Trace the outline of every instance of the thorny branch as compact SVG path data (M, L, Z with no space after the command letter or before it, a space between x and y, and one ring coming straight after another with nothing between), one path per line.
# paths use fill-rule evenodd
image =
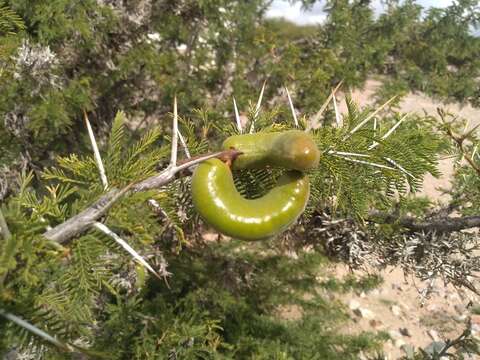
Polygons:
M216 157L225 160L233 160L240 153L235 150L226 150L226 151L211 153L192 158L174 167L169 166L158 174L148 178L138 183L131 184L121 190L117 189L112 189L93 204L78 214L63 223L56 226L42 235L50 240L62 244L66 243L74 237L85 231L89 228L101 217L106 213L113 204L130 191L133 192L146 191L161 187L169 183L177 178L177 176L184 176L188 174L183 170L185 170L208 159Z
M186 145L185 141L181 138L182 145L187 155L188 159L177 163L178 139L181 135L178 128L178 121L177 100L175 96L174 103L174 109L172 129L171 153L169 165L158 174L136 183L132 183L122 189L112 189L102 196L93 204L78 214L44 233L44 237L51 241L62 244L66 243L74 237L82 233L96 224L99 219L106 214L110 207L117 201L129 192L133 192L146 191L158 188L167 184L181 176L185 176L189 174L186 170L206 160L216 157L226 162L231 162L241 153L233 149L212 153L205 154L191 158ZM89 131L93 148L99 169L102 175L102 182L106 190L108 185L100 155L88 119L85 114L86 125Z

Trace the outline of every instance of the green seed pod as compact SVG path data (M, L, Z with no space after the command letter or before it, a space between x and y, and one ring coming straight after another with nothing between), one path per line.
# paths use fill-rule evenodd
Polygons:
M211 159L202 163L196 168L192 177L192 193L194 206L203 219L221 233L243 240L258 240L271 237L282 232L300 216L304 210L309 197L309 181L307 176L297 171L288 171L279 178L275 187L261 198L249 199L242 197L235 187L232 173L228 165L217 159Z
M231 136L224 141L222 147L226 150L232 148L243 152L233 163L233 170L241 169L264 168L267 166L273 166L304 171L314 168L318 165L320 154L319 150L311 136L303 131L292 130L281 132L248 134Z

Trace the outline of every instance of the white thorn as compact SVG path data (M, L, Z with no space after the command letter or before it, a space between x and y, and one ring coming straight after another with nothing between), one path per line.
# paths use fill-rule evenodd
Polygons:
M383 158L394 166L396 167L402 172L408 176L409 176L414 179L416 179L414 175L409 172L396 162L393 159L386 157Z
M338 109L337 104L336 98L334 93L332 91L332 100L333 102L335 115L336 123L337 128L340 128L341 124L341 119L340 114Z
M399 126L399 125L411 114L407 113L388 131L382 137L383 140L390 136Z
M184 151L187 158L189 159L191 158L191 154L190 153L187 145L186 142L179 129L178 130L178 136L179 138Z
M389 100L379 107L371 114L361 122L353 129L347 135L344 140L345 140L355 133L357 131L362 127L371 119L376 116L379 112L396 98L396 95L389 99Z
M261 105L265 88L266 84L266 80L265 80L262 86L257 103L255 109L254 116L250 129L250 133L253 133L255 129L255 122L257 119L260 112Z
M177 99L175 95L174 102L174 106L173 123L171 149L171 153L170 166L176 166L177 162L178 137L178 116L177 103Z
M7 313L0 309L0 315L22 327L34 334L51 343L61 348L71 351L71 348L66 344L60 341L59 340L33 325L22 319L17 316L10 313Z
M337 156L345 160L357 163L364 164L380 168L391 170L396 170L396 169L385 165L374 163L356 159L353 159L346 157L338 155L333 155L336 156Z
M89 136L92 146L94 154L94 156L100 175L101 181L103 185L105 191L108 187L108 181L107 179L105 170L95 138L91 125L86 112L84 110L84 118Z
M373 133L374 137L376 136L377 128L377 117L374 117L373 122ZM373 141L371 146L368 148L369 150L375 146L376 146L377 142L375 141Z
M336 155L349 156L366 157L370 157L370 155L366 154L357 153L347 152L337 151L331 150L327 153L330 154Z
M479 144L475 145L472 155L472 159L474 159L476 154L477 154L478 145Z
M237 128L240 134L242 134L242 127L239 113L235 98L233 96L233 103L234 107L235 117Z
M340 81L324 103L323 104L320 109L315 115L310 123L310 124L311 125L307 126L305 131L309 131L312 127L312 125L311 123L317 123L325 110L332 99L333 96L338 90L342 84L343 83L343 79L342 81Z
M299 125L296 113L291 97L290 93L287 87L285 85L285 88L289 103L292 114L294 121L295 127L298 127Z
M190 168L206 160L217 157L223 153L223 151L219 151L219 152L214 153L193 159L187 162L177 166L171 169L171 175L173 176L180 171L184 170L185 169Z
M96 228L112 238L121 246L138 262L142 265L149 271L161 280L162 278L150 265L144 258L140 255L126 242L119 236L102 223L96 222L92 225Z
M465 127L464 128L463 133L466 133L468 128L470 124L470 120L469 117L466 121Z
M262 86L256 106L255 111L255 117L257 117L260 111L261 106L264 92L266 84L266 80L265 80Z
M409 117L410 113L407 113L390 129L383 135L381 139L384 140L392 134L407 117L408 115ZM368 149L369 150L371 150L380 144L378 142L374 142Z

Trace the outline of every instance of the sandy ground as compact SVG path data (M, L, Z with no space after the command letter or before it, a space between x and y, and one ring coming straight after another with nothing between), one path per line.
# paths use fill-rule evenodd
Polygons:
M422 307L421 291L427 285L414 278L406 279L400 269L392 269L383 273L384 281L383 285L368 294L350 293L340 297L351 313L351 321L347 326L347 332L355 333L363 330L368 331L387 331L392 339L385 344L384 350L390 359L397 359L405 354L405 350L411 346L424 348L434 341L457 337L465 328L464 324L467 317L472 316L473 328L480 332L480 315L472 315L468 305L480 305L480 299L471 292L462 290L458 291L452 287L443 285L440 281L434 284L434 292L429 299L425 299ZM454 104L447 105L437 102L422 94L409 93L400 103L400 111L407 112L425 113L432 115L437 115L437 108L441 107L470 121L470 128L474 126L480 122L480 109ZM449 188L453 170L453 164L451 160L445 159L440 162L440 168L442 175L438 180L429 175L425 180L422 194L427 196L439 202L445 202L449 199L442 195L441 188ZM362 90L355 91L352 96L360 104L365 105L370 103L375 89L380 85L380 81L370 80ZM337 266L333 271L336 277L340 278L346 274L347 270L343 267ZM345 111L345 106L340 93L339 99L341 111Z
M406 278L400 269L390 269L383 273L384 281L383 285L365 294L352 292L340 297L351 314L351 320L344 329L347 333L357 333L361 331L384 331L392 338L384 344L384 351L389 359L397 359L406 354L409 349L425 348L434 341L442 341L446 339L453 339L460 335L465 328L465 322L468 317L472 317L473 327L478 330L480 326L480 316L472 315L471 304L478 304L478 296L467 290L458 290L450 286L446 286L440 281L433 284L433 291L429 298L425 299L420 295L426 284L412 277ZM335 276L340 278L349 271L343 267L336 267L333 271Z

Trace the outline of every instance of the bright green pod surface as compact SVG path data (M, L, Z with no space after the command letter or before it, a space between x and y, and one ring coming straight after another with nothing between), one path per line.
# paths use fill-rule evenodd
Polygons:
M224 142L222 146L225 150L233 148L242 152L235 160L232 165L234 169L241 169L264 168L267 166L272 166L305 171L317 167L319 162L320 153L312 137L307 133L303 131L293 130L288 131L267 133L259 133L229 136Z
M263 197L255 199L247 199L241 196L234 184L232 173L228 165L217 159L211 159L201 163L195 170L192 177L192 193L194 206L202 218L219 232L232 237L245 240L258 240L271 237L283 231L299 217L304 210L308 200L310 187L308 177L297 171L288 171L278 179L276 186Z

